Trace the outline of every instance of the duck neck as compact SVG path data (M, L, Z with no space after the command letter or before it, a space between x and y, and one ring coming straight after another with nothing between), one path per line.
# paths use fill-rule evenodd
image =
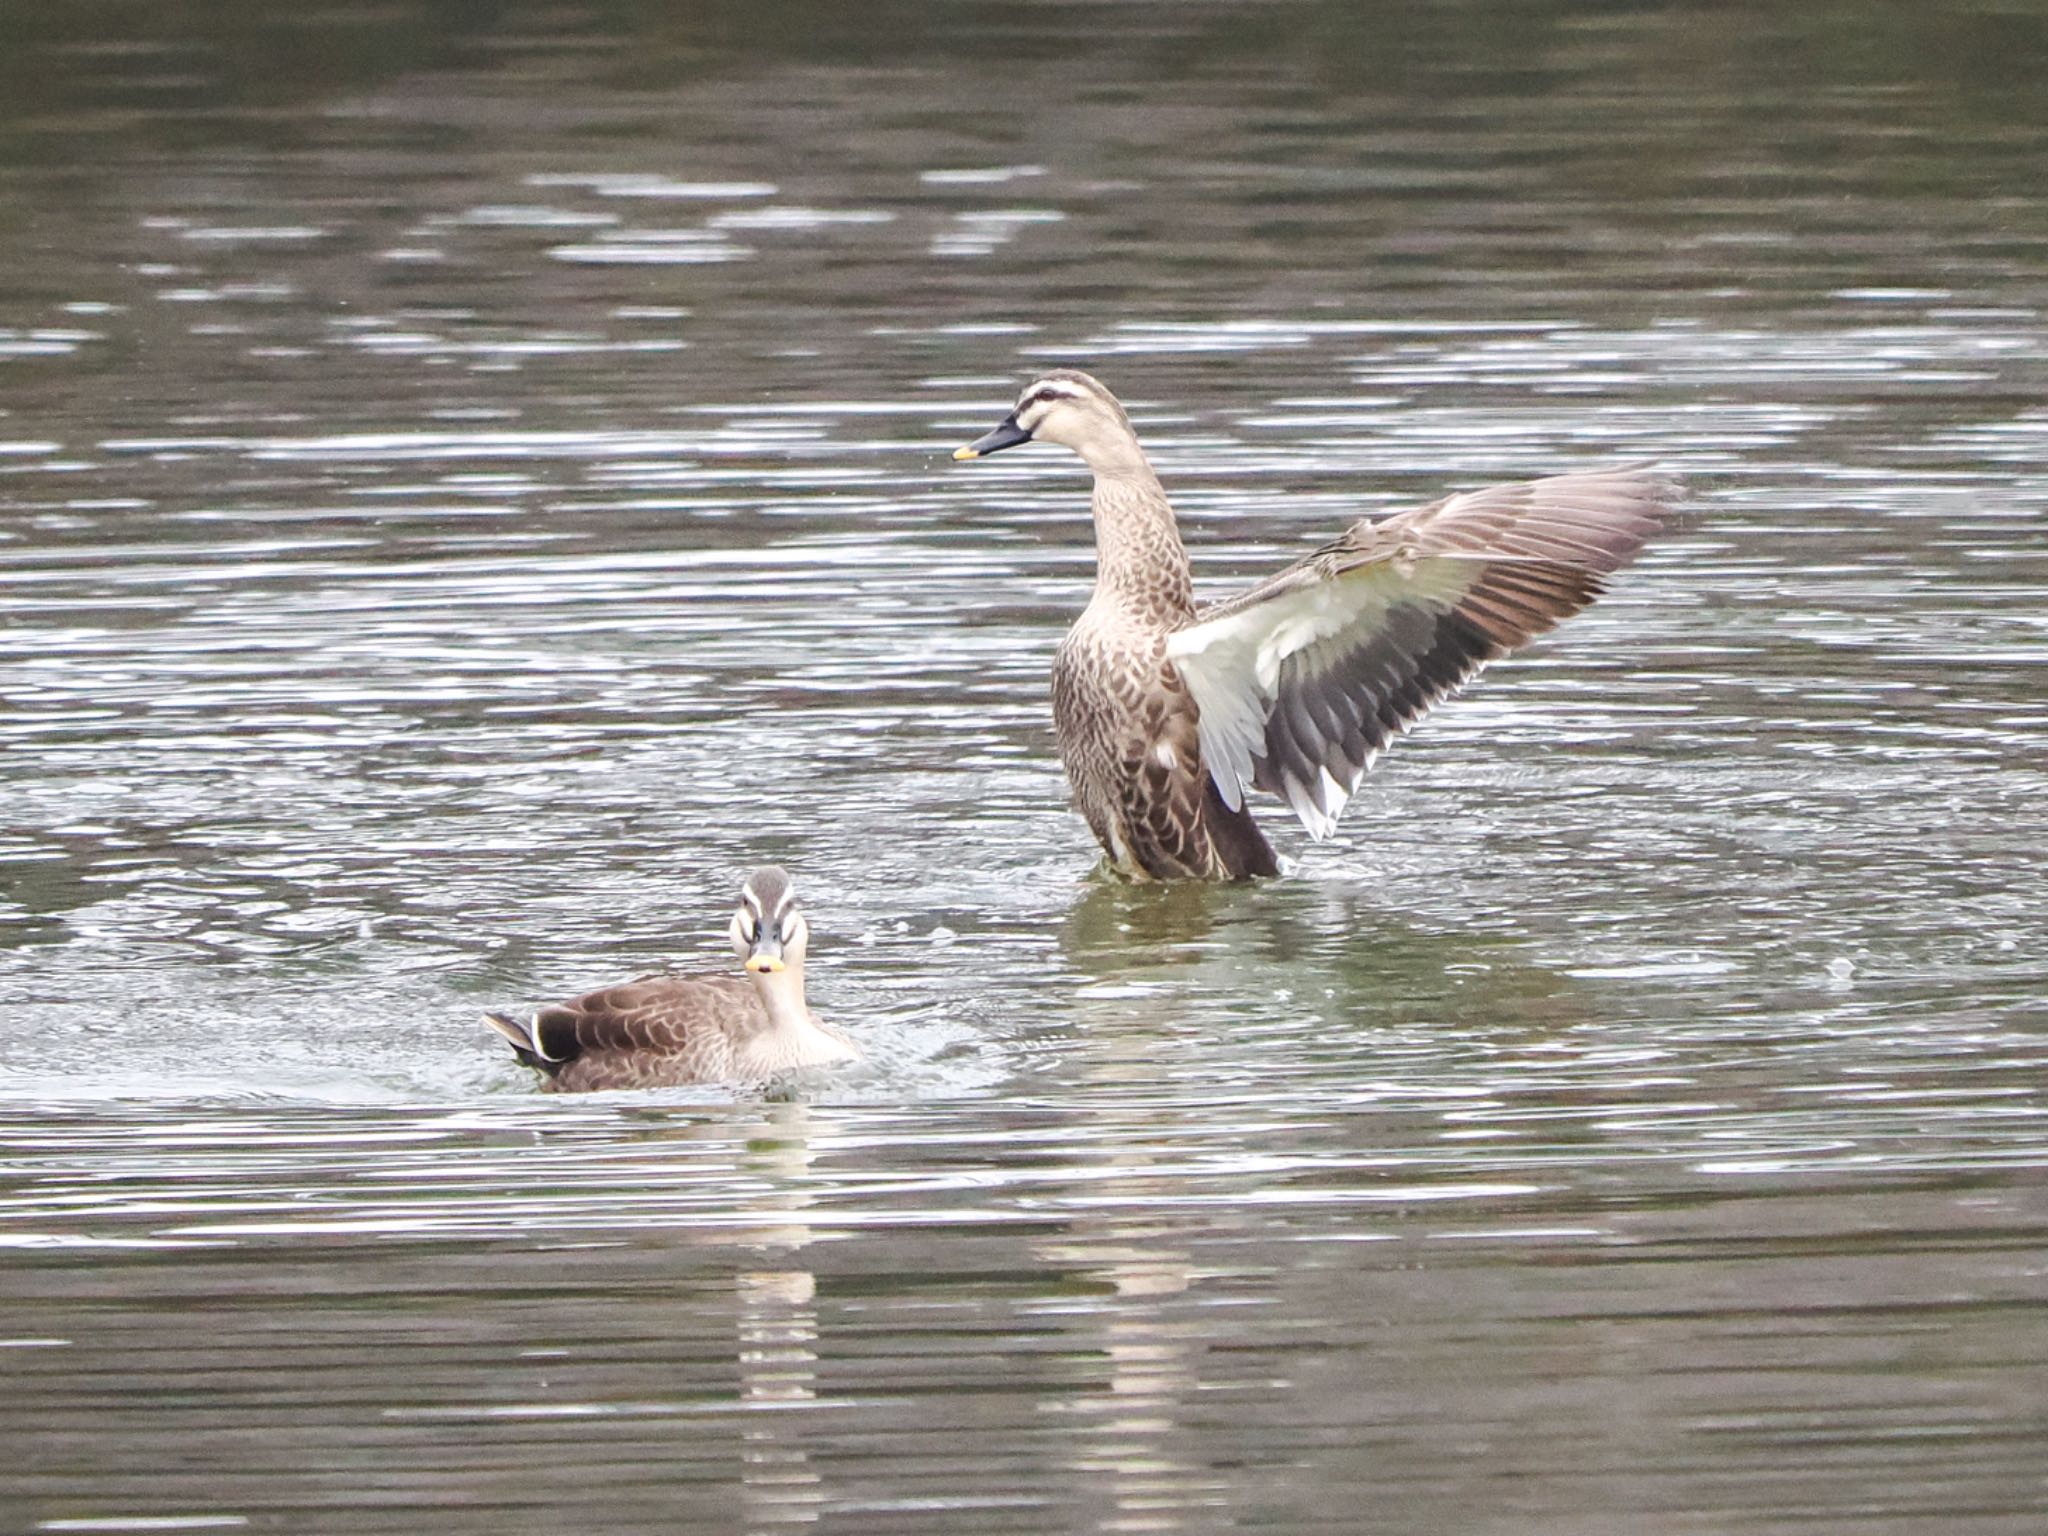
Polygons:
M1135 443L1128 454L1105 462L1091 462L1095 475L1092 504L1098 565L1097 593L1144 609L1181 616L1193 613L1190 565L1178 533L1175 517L1161 484Z
M857 1058L859 1051L820 1023L811 1013L805 1001L801 965L791 964L782 972L755 975L757 991L766 1014L765 1024L749 1039L738 1044L741 1057L749 1070L766 1073Z
M814 1028L805 999L803 972L800 964L788 964L782 971L754 973L754 985L766 1014L767 1032L775 1034L806 1033Z

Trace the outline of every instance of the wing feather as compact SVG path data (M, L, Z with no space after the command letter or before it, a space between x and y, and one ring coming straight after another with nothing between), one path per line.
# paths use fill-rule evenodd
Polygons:
M671 1053L684 1049L690 1036L732 1009L752 1005L750 985L744 978L719 973L695 976L658 973L597 990L568 1002L543 1007L534 1015L533 1034L550 1059L568 1059L587 1054Z
M1681 494L1673 481L1641 467L1487 487L1380 520L1359 522L1331 544L1237 597L1209 609L1169 639L1167 649L1197 703L1202 754L1224 804L1238 809L1247 783L1283 797L1314 838L1327 837L1363 776L1390 741L1486 665L1587 606L1669 518Z

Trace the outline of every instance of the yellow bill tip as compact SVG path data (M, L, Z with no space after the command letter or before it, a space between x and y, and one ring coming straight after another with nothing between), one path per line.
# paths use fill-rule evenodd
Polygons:
M972 460L980 456L972 446L962 446L954 451L952 457L957 461Z
M756 955L747 959L744 967L754 974L765 974L781 972L786 969L784 961L773 957Z

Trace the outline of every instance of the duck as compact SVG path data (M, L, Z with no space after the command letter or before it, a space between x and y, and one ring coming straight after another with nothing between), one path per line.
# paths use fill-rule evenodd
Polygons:
M508 1041L518 1062L543 1074L542 1091L580 1092L710 1083L762 1082L789 1071L854 1061L862 1054L849 1039L823 1022L806 1004L803 977L809 927L788 872L770 865L749 874L730 922L728 937L747 974L682 975L664 971L595 990L572 1000L541 1007L524 1021L503 1013L485 1012L484 1023Z
M1367 772L1390 742L1484 667L1588 606L1671 518L1682 494L1676 480L1642 464L1469 489L1386 517L1359 519L1328 543L1236 596L1199 609L1174 511L1122 404L1098 378L1063 367L1037 376L995 428L953 453L968 461L1037 441L1073 450L1090 470L1097 573L1092 595L1054 655L1051 689L1056 741L1075 802L1117 875L1133 880L1237 880L1279 874L1279 858L1245 802L1251 788L1281 797L1314 842L1329 838Z

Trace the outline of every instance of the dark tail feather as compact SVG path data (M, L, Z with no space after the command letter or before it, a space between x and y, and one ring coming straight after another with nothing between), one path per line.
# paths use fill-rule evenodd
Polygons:
M505 1038L511 1045L515 1055L521 1064L552 1076L559 1070L561 1063L541 1056L536 1049L528 1026L504 1014L485 1012L482 1016L486 1025Z
M1276 876L1280 874L1278 858L1254 819L1248 804L1234 811L1224 803L1212 778L1206 780L1205 824L1212 843L1229 877L1235 879Z

